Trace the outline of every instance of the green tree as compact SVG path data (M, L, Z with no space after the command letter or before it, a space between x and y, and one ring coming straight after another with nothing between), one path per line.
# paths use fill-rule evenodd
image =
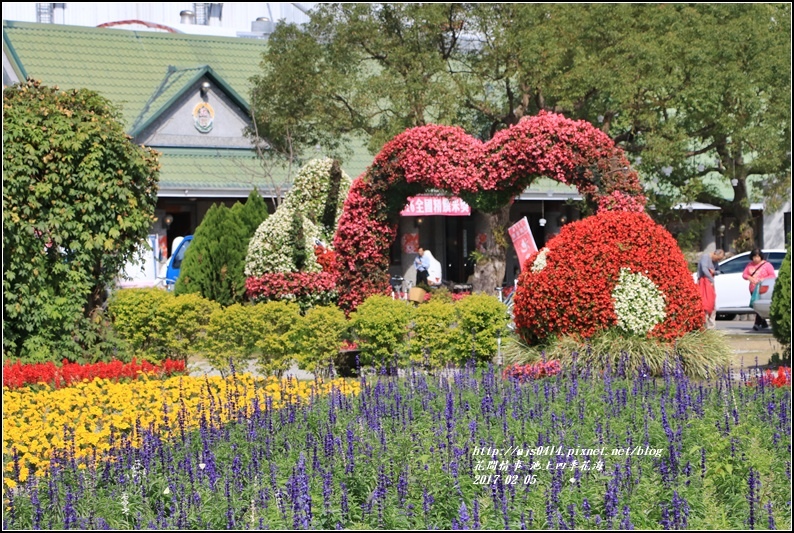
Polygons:
M790 4L518 4L324 4L314 11L305 31L290 25L278 25L262 62L263 74L257 77L254 102L257 114L270 141L290 140L301 153L317 144L336 151L354 136L363 136L376 153L389 138L409 127L429 123L456 124L485 140L525 116L545 109L595 123L629 153L647 180L658 182L659 207L698 198L721 206L742 230L750 224L748 181L763 180L765 193L774 204L790 175ZM713 183L733 187L734 199L725 202ZM490 220L495 234L501 233L501 216ZM502 253L496 241L488 257Z
M254 234L261 223L267 219L268 215L267 206L257 190L252 190L244 204L236 202L232 208L233 212L246 229L249 241Z
M770 316L773 334L780 343L787 346L790 358L791 333L791 248L789 245L789 250L780 268L778 276L775 286L770 307Z
M763 192L771 205L780 204L782 184L790 180L791 17L789 4L594 4L514 5L497 7L477 6L478 33L487 36L481 53L471 54L467 61L477 78L498 71L495 81L503 82L507 90L478 108L481 122L496 124L506 109L497 105L501 101L517 114L546 109L595 123L634 157L635 164L651 183L656 207L697 199L719 205L744 236L734 246L749 249L754 243L748 183L763 183ZM723 200L720 188L732 187L733 199Z
M105 98L87 89L64 91L30 80L3 90L3 246L4 354L28 360L77 358L88 349L92 338L89 318L104 301L107 287L112 284L150 230L156 201L158 165L156 152L133 144L120 123L120 114Z
M245 293L244 261L247 250L247 229L228 207L222 204L214 204L208 211L195 233L193 240L185 255L180 274L175 286L175 294L198 293L203 297L225 306L242 301Z

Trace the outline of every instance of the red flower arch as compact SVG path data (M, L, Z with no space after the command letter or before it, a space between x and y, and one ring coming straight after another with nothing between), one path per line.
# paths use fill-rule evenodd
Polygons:
M538 116L524 118L516 125L501 131L485 144L467 134L460 128L432 125L409 129L386 144L367 171L353 182L334 240L339 266L339 305L347 311L354 310L368 295L388 292L389 248L396 236L398 217L409 197L430 189L442 190L461 197L478 209L491 212L506 204L539 176L550 177L562 183L573 185L601 210L643 211L646 200L636 172L632 170L621 149L605 134L585 121L574 121L557 114L542 112Z

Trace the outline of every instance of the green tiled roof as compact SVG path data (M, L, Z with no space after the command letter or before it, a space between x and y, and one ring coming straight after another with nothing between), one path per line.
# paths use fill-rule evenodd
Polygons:
M174 91L181 89L191 75L189 69L199 69L209 65L240 97L247 99L250 88L249 78L258 72L261 55L267 45L265 40L123 30L3 21L3 46L10 58L19 62L20 71L49 85L57 85L65 89L85 87L97 91L121 107L129 129L167 77L169 66L178 69L181 74L170 87ZM157 98L157 102L165 102L166 92Z

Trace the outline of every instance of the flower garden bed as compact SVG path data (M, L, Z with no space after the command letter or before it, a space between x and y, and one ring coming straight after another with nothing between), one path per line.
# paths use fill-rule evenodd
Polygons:
M564 370L549 378L522 372L522 378L502 378L493 370L463 370L435 378L413 371L404 378L360 379L360 393L354 396L333 390L326 395L308 394L278 407L248 395L254 384L238 376L223 393L209 386L199 394L195 405L137 413L165 422L116 439L99 453L80 456L69 443L49 458L47 478L21 480L18 451L6 476L4 499L6 528L338 529L502 529L740 529L791 528L791 388L784 383L768 381L762 374L691 382L678 367L667 365L663 376ZM197 425L182 429L186 415ZM165 391L179 397L179 386Z
M104 379L117 381L123 379L136 379L143 375L171 376L185 373L186 369L184 361L165 359L161 365L152 364L146 361L137 362L134 358L129 364L116 360L109 362L101 362L93 364L84 364L71 363L63 359L61 367L52 362L33 364L11 363L3 366L3 386L13 389L36 384L58 388L80 382L84 380Z

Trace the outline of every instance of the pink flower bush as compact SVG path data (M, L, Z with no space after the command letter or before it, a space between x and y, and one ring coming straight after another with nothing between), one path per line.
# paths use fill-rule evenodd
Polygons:
M503 372L503 378L516 380L522 383L532 380L553 376L561 372L561 366L559 361L553 360L548 361L541 361L534 364L518 365L513 365L506 368Z
M524 118L518 124L496 134L490 141L483 143L456 127L430 125L409 129L386 144L367 171L353 182L334 240L340 274L339 305L348 312L354 310L369 294L388 294L389 247L395 238L398 215L409 197L430 189L442 190L478 203L483 210L491 210L528 186L536 177L546 176L577 187L584 196L598 205L599 210L642 211L646 201L636 172L632 170L621 149L605 134L587 122L571 120L556 114L541 112L538 116Z

